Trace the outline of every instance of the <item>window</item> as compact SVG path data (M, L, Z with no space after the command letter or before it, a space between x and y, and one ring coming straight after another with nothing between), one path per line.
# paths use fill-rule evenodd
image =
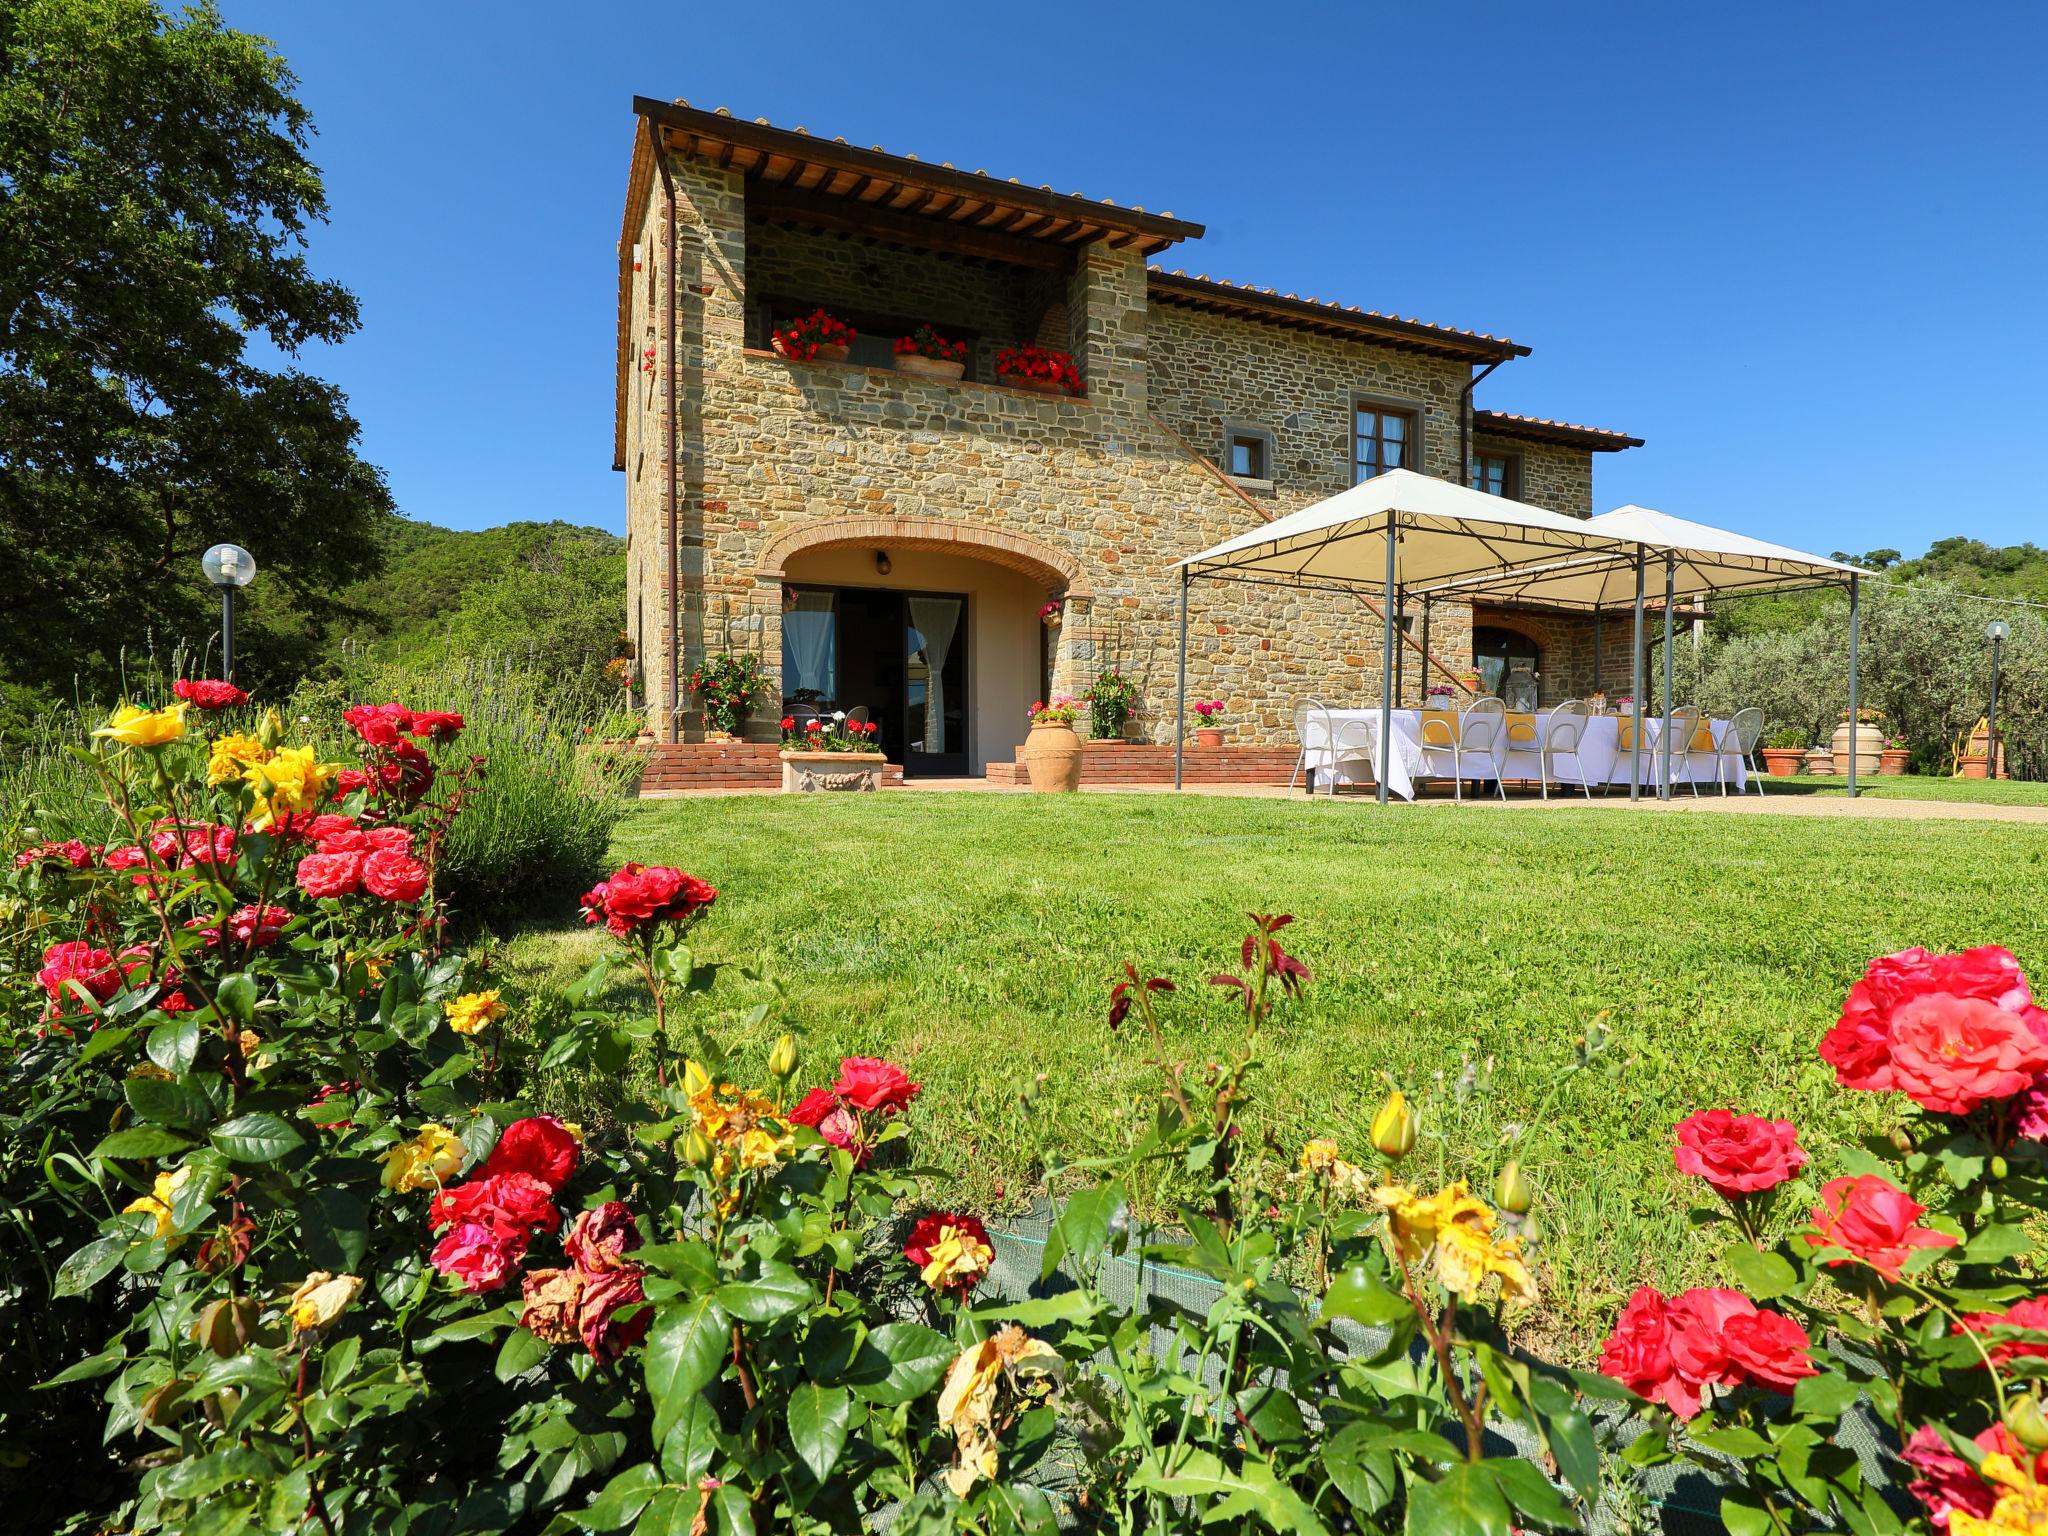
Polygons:
M1520 456L1508 454L1476 453L1470 461L1468 467L1468 484L1470 488L1494 495L1517 499L1520 494L1519 474Z
M1403 468L1416 468L1416 418L1413 412L1370 402L1358 402L1354 409L1354 482L1362 482L1388 470Z
M1242 424L1225 423L1225 466L1227 473L1236 479L1270 483L1273 478L1273 434L1266 429Z

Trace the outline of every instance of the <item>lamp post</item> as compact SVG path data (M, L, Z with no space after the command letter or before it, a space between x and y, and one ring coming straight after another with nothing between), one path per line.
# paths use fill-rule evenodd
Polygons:
M2009 635L2009 624L2001 618L1987 624L1985 633L1991 644L1991 678L1987 719L1988 750L1986 777L1994 781L1998 778L2000 765L1996 724L1999 673L2002 645Z
M201 558L202 569L208 581L220 591L222 607L221 677L231 682L233 673L233 641L232 632L235 591L252 583L256 572L256 562L249 552L237 545L224 543L209 548Z

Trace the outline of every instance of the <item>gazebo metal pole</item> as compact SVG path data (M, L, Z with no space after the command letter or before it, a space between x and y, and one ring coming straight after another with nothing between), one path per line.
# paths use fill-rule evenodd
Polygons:
M1849 637L1848 672L1849 740L1850 744L1847 789L1848 797L1854 799L1857 793L1856 759L1860 735L1860 720L1858 712L1859 585L1859 578L1851 576L1849 582ZM1995 778L1995 762L1990 772Z
M1668 551L1665 560L1666 581L1663 620L1662 693L1663 726L1660 730L1660 756L1661 760L1659 798L1668 801L1672 794L1671 775L1672 748L1670 723L1672 715L1675 584L1675 554Z
M1388 782L1391 760L1391 727L1395 629L1393 597L1397 571L1397 516L1390 512L1385 537L1385 574L1382 593L1383 617L1382 699L1376 797L1377 803L1385 805L1389 798Z
M1640 798L1641 738L1643 724L1643 633L1644 547L1638 543L1634 565L1635 584L1631 699L1632 727L1630 754L1630 798L1633 802Z
M1601 623L1602 611L1597 605L1593 611L1593 653L1592 686L1594 693L1602 693L1602 640Z
M1176 701L1175 782L1177 792L1183 787L1183 764L1185 733L1186 685L1188 634L1188 609L1190 574L1188 568L1182 567L1178 612L1179 636Z
M1397 701L1405 697L1405 645L1397 644L1395 648L1394 685L1395 696ZM1394 595L1394 607L1401 620L1405 620L1405 598L1398 587Z
M1430 649L1432 602L1430 595L1426 591L1422 601L1421 639L1422 654L1418 664L1421 678L1420 702L1427 704L1428 690L1432 683L1430 672L1432 654Z

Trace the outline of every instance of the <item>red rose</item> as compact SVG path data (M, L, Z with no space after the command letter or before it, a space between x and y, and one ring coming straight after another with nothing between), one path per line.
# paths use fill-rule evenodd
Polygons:
M806 723L805 730L808 732L822 732L823 727L821 722L815 718Z
M381 794L388 796L402 805L410 805L426 793L434 781L435 769L423 751L411 742L401 739L384 751L371 770L373 787Z
M434 1230L465 1223L480 1223L500 1233L554 1232L560 1224L560 1213L552 1203L553 1188L532 1173L520 1169L491 1173L488 1164L476 1177L438 1191L429 1203L430 1224Z
M1756 1309L1728 1317L1722 1328L1722 1339L1733 1379L1789 1393L1799 1380L1818 1373L1810 1357L1811 1343L1803 1329L1792 1319L1777 1311Z
M536 1178L551 1192L560 1188L573 1175L580 1154L576 1138L559 1118L548 1114L519 1120L508 1125L480 1171L483 1177L515 1172Z
M413 834L408 828L395 825L385 825L363 829L361 833L363 851L393 851L410 854L413 849Z
M24 850L15 857L16 868L26 868L45 863L63 863L75 870L85 870L92 863L92 853L79 839L72 839L62 843L47 841Z
M1958 1510L1980 1518L1989 1517L1999 1493L1934 1425L1923 1425L1909 1438L1900 1455L1919 1475L1909 1484L1909 1492L1927 1508L1931 1525L1938 1530L1948 1530L1951 1513ZM2048 1480L2048 1452L2029 1453L2000 1422L1974 1435L1973 1442L1984 1454L2003 1454L2038 1483Z
M889 1062L874 1058L843 1058L841 1064L841 1075L831 1090L851 1106L866 1111L881 1111L892 1114L906 1107L920 1091L920 1085L911 1082L900 1068Z
M586 1275L577 1311L577 1326L586 1348L599 1360L615 1360L626 1349L643 1341L651 1321L652 1309L645 1305L641 1265L630 1265ZM617 1314L637 1306L637 1315L622 1321Z
M2048 1013L2034 1006L2021 967L2008 950L1995 946L1984 946L1953 954L1934 954L1919 946L1876 959L1850 991L1839 1020L1820 1043L1820 1055L1835 1068L1838 1081L1845 1087L1874 1091L1906 1086L1899 1078L1897 1054L1899 1025L1908 1005L1936 996L1983 1001L2021 1021L2031 1033L2048 1041ZM1914 1079L1924 1089L1930 1083L1923 1072ZM1936 1083L1936 1097L1947 1097ZM1983 1097L2007 1097L2011 1091Z
M66 1003L76 1000L76 994L67 988L66 983L76 981L95 1001L104 1003L120 990L124 980L123 967L117 966L114 955L78 940L51 945L44 953L42 966L35 977L51 999L55 1011L61 1011Z
M316 841L316 850L321 853L363 853L366 849L365 835L360 828L349 826L319 837Z
M357 827L354 819L348 816L331 812L318 814L301 826L294 829L300 835L316 843L354 831Z
M420 899L427 888L429 873L425 865L408 854L394 851L378 851L365 855L362 864L362 885L368 892L383 899L396 902L414 902Z
M344 710L342 717L367 745L388 749L400 744L400 733L412 728L412 714L394 702L382 705L357 705Z
M1886 1180L1874 1175L1835 1178L1823 1186L1820 1204L1811 1213L1816 1230L1804 1236L1812 1246L1842 1248L1890 1281L1899 1281L1904 1262L1917 1249L1954 1247L1957 1237L1915 1224L1926 1208ZM1829 1260L1830 1268L1852 1262L1845 1259Z
M449 711L421 711L413 713L407 729L411 734L445 744L454 740L464 728L465 722L462 713Z
M1959 1331L1982 1334L1996 1328L2029 1330L2044 1335L2039 1341L2026 1339L2002 1341L1991 1345L1987 1351L1992 1363L2000 1365L2018 1356L2048 1357L2048 1295L2020 1301L2004 1311L1967 1314L1958 1323Z
M1671 1347L1676 1375L1693 1388L1727 1379L1729 1360L1723 1334L1728 1319L1754 1312L1754 1303L1738 1292L1722 1288L1691 1288L1671 1300L1668 1309L1671 1326Z
M291 918L291 913L285 907L269 904L258 906L253 904L242 907L230 915L225 926L229 935L238 942L254 948L267 948L276 941L282 928Z
M362 770L353 768L343 768L336 776L337 792L344 795L368 788L372 782L369 775Z
M212 679L191 680L179 679L172 686L173 695L201 710L211 712L246 703L249 696L245 691L227 681Z
M787 1119L791 1124L815 1128L838 1106L834 1095L823 1089L812 1089L788 1114Z
M658 921L691 919L716 901L716 889L678 869L629 863L584 896L582 903L587 923L602 922L619 937L628 937L635 929Z
M363 856L354 852L315 853L302 858L297 867L296 882L307 895L315 899L326 899L352 894L360 888L363 872Z
M2048 1048L2023 1018L1981 998L1934 994L1909 1000L1893 1013L1891 1028L1891 1083L1925 1109L1937 1113L1966 1114L1987 1100L2010 1098L2026 1089L2048 1063Z
M1797 1143L1796 1132L1790 1123L1717 1109L1692 1114L1676 1126L1675 1162L1679 1172L1702 1177L1719 1195L1732 1200L1744 1194L1770 1189L1786 1181L1809 1160Z
M618 1269L625 1264L624 1255L640 1246L641 1238L628 1207L621 1202L607 1201L596 1209L584 1211L575 1219L564 1239L564 1251L577 1269L588 1274Z
M461 1280L468 1291L476 1294L504 1286L526 1251L530 1238L523 1232L501 1233L488 1224L468 1221L457 1223L433 1248L430 1259L436 1269Z
M780 725L781 731L788 732L793 730L795 726L795 721L793 716L786 716L781 719Z
M831 1091L813 1088L788 1114L789 1123L813 1128L830 1144L852 1154L856 1167L865 1167L873 1153L863 1133L858 1115L848 1109Z
M1700 1409L1699 1392L1678 1377L1670 1346L1671 1332L1667 1299L1654 1288L1645 1286L1635 1290L1601 1349L1598 1364L1600 1371L1641 1397L1670 1406L1680 1418L1691 1419Z

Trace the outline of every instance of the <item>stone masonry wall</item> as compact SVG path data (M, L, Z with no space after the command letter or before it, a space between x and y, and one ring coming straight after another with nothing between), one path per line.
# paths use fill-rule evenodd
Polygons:
M1593 515L1592 454L1587 450L1474 434L1474 453L1510 454L1520 458L1520 500L1558 512L1584 518Z
M1631 652L1632 616L1627 612L1605 615L1597 627L1588 615L1511 608L1480 604L1471 609L1473 625L1509 629L1534 641L1539 650L1539 695L1545 705L1569 698L1586 698L1598 688L1611 698L1626 695L1631 687ZM1594 662L1596 629L1598 638L1599 664L1597 685Z
M978 529L1007 541L988 556L1037 574L1049 595L1067 595L1053 689L1080 695L1104 665L1121 665L1142 687L1137 722L1149 740L1171 741L1179 582L1170 562L1258 523L1258 513L1174 437L1217 458L1225 419L1266 425L1276 434L1276 489L1258 503L1272 517L1349 484L1352 392L1415 402L1423 422L1424 470L1456 478L1458 364L1162 306L1148 308L1142 260L1098 243L1085 249L1065 286L981 267L981 310L949 260L747 225L742 178L708 162L672 157L678 240L662 245L664 192L656 178L641 280L673 286L677 353L668 357L661 306L636 287L634 305L676 381L680 676L717 648L753 651L775 673L781 659L781 556L824 522L860 526L849 538L948 541L969 556ZM1188 696L1223 698L1232 742L1291 743L1295 707L1308 696L1354 707L1378 698L1380 624L1358 597L1198 581L1191 590ZM943 322L942 303L991 332L1006 314L1027 335L1060 303L1087 398L1047 397L989 384L921 381L884 369L790 362L747 347L748 303L767 294L831 302L870 262L888 279L857 307L899 314L907 291ZM628 423L629 628L637 622L656 729L668 733L663 485L666 425L660 374L635 374ZM1469 655L1470 611L1447 603L1432 614L1432 649L1457 666ZM1404 699L1419 699L1424 673L1411 649L1402 668ZM686 697L676 723L689 736L702 724ZM765 726L780 702L769 699L756 712Z

